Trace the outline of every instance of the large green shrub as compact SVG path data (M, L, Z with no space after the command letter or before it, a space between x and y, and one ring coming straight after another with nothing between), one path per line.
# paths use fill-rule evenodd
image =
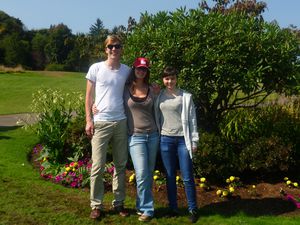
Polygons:
M209 177L209 181L215 182L231 175L236 171L236 163L238 155L234 153L234 148L228 144L224 138L220 135L217 135L213 133L201 132L200 139L198 150L194 155L193 160L195 173L197 177Z
M218 125L226 112L231 109L254 106L263 100L273 92L283 92L290 93L296 85L296 75L299 71L300 62L298 57L300 52L298 39L294 33L287 29L282 29L275 23L267 23L258 16L251 16L247 13L233 11L226 14L213 11L206 13L201 8L188 10L182 8L172 12L160 12L154 15L142 14L140 21L126 40L124 58L127 64L131 64L136 56L142 56L149 57L152 63L151 70L153 80L160 81L160 75L166 65L173 65L181 71L178 82L179 86L192 92L197 109L198 120L201 128L207 131L218 131Z
M220 125L220 133L213 133L209 134L204 132L201 135L199 146L199 150L194 159L195 169L198 176L208 175L212 177L219 177L226 178L229 174L242 175L249 174L266 177L272 174L292 173L299 171L300 155L300 135L299 98L284 100L283 104L274 104L266 105L253 109L241 109L228 112Z

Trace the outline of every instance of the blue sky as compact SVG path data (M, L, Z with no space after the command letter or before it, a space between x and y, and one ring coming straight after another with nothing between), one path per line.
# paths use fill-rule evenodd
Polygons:
M159 11L173 11L182 6L189 8L197 8L200 1L194 0L105 0L107 1L99 0L50 0L0 0L0 9L9 15L20 19L28 29L35 29L48 28L52 25L63 23L69 27L74 34L80 32L85 33L89 32L90 26L95 23L97 18L101 19L105 27L111 29L116 25L122 25L126 26L129 15L138 21L141 13L147 12L153 14ZM265 0L268 8L263 15L266 21L271 21L276 20L281 27L287 27L292 24L296 26L300 29L300 0ZM211 5L211 0L206 1Z

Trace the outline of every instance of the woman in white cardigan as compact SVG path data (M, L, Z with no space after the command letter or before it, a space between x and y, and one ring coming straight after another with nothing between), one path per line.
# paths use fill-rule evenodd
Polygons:
M197 144L199 139L195 109L191 94L183 90L176 87L178 71L172 67L165 67L162 77L165 89L161 91L156 102L156 119L160 129L160 143L161 157L166 170L167 180L167 186L170 214L170 216L177 216L178 212L177 197L176 172L177 162L178 160L182 179L184 184L187 200L190 219L193 223L197 221L197 203L192 161L193 152L197 151Z

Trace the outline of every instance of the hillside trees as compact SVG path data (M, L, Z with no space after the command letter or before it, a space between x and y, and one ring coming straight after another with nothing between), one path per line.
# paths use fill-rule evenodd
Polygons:
M64 24L60 24L58 25L52 25L49 30L49 34L46 46L45 45L45 50L47 61L52 64L64 64L70 51L72 50L73 46L73 36L70 29L65 25Z
M0 11L0 64L4 64L10 66L15 66L19 64L23 65L28 66L30 62L30 42L26 39L24 27L23 23L18 19L11 17L2 11Z
M274 92L290 94L297 83L296 75L299 71L300 62L298 57L300 53L298 41L295 35L287 29L282 29L275 23L265 23L259 14L252 15L242 10L232 10L229 14L223 11L213 10L208 12L200 8L187 11L184 7L172 12L160 12L154 15L143 14L139 22L135 27L133 31L127 38L124 58L128 64L137 56L149 57L152 62L152 79L160 82L159 77L165 65L173 65L181 71L179 77L179 86L193 93L197 111L200 127L207 131L217 131L220 122L225 112L236 108L256 106Z
M124 37L126 36L126 28L123 26L116 26L111 30L105 28L102 21L98 18L95 23L91 25L89 33L85 34L82 33L72 34L71 29L62 23L57 25L51 25L49 29L32 30L28 31L20 20L10 16L0 10L0 65L12 67L20 65L28 69L39 70L57 70L80 71L86 71L91 63L104 59L105 55L103 43L108 34L114 33Z
M44 29L34 32L34 34L31 43L32 47L32 51L31 51L33 63L32 64L33 69L43 70L47 61L46 60L45 46L46 46L48 38L48 31Z

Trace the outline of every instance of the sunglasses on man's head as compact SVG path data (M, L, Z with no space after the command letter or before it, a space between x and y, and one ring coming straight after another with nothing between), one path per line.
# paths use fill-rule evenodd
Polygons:
M111 50L114 48L117 49L119 49L123 46L119 44L113 45L109 44L111 45L107 45L107 48Z

